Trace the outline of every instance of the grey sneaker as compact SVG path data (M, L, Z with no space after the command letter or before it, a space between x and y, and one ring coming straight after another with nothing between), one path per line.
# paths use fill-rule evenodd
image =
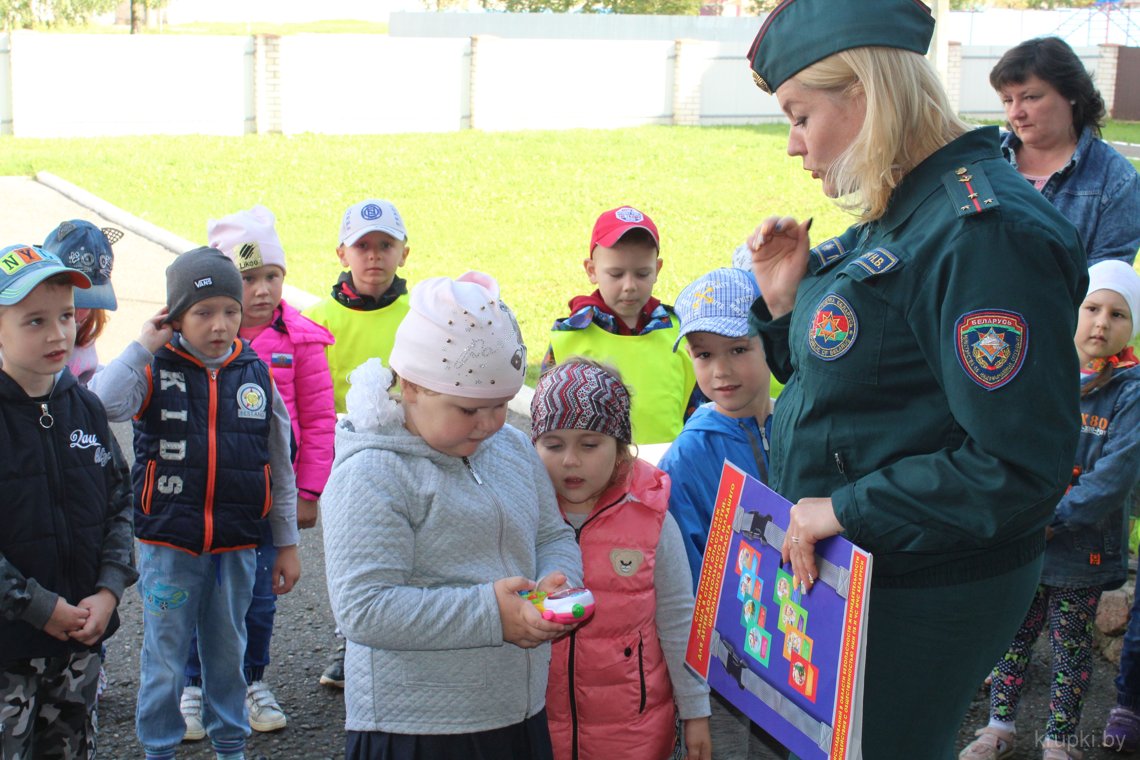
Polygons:
M181 696L180 709L185 725L185 731L182 741L197 741L205 738L206 733L202 719L202 688L194 686L186 686Z
M320 684L337 688L343 689L345 684L344 666L345 644L342 640L339 644L330 662L321 675L319 680Z
M250 727L254 730L260 732L269 732L283 729L287 724L287 718L267 684L263 681L255 681L247 687L246 705L248 710Z

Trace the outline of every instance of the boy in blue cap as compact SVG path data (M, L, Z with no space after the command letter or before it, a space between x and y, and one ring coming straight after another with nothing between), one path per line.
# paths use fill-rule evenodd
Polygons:
M90 280L40 248L20 244L0 250L0 449L4 452L0 481L4 497L4 530L0 532L0 705L0 757L85 757L94 750L95 736L90 714L95 702L100 666L99 645L119 627L116 609L123 591L138 578L131 561L131 502L125 488L126 470L116 452L102 404L65 369L75 341L73 288L89 288Z

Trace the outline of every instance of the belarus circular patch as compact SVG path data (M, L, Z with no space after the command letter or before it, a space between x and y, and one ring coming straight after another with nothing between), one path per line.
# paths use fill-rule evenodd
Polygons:
M968 376L979 385L987 390L994 390L1007 384L1016 376L1024 362L1028 344L1028 327L1023 317L1017 313L997 309L972 311L962 315L956 322L955 333L959 361Z
M265 419L267 400L265 391L255 383L245 383L237 391L238 413L238 418L246 418Z
M825 296L817 307L808 334L808 347L813 354L827 362L839 358L851 348L858 334L858 320L853 310L847 301L839 295L832 293Z

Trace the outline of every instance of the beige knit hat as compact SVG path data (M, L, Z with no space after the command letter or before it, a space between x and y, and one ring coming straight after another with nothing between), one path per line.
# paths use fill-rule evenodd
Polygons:
M402 379L439 393L478 399L513 397L523 385L526 369L526 350L518 324L509 307L499 299L499 286L493 278L480 272L469 272L454 280L444 277L423 280L411 290L409 311L398 327L389 359L390 365Z

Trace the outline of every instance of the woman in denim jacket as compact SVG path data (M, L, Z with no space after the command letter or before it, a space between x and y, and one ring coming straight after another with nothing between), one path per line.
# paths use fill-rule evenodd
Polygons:
M1082 367L1081 426L1072 482L1048 528L1045 561L1040 585L1022 625L1005 656L996 665L991 676L991 719L959 758L996 760L1011 753L1015 733L1014 719L1034 643L1047 622L1053 657L1053 684L1043 747L1045 760L1073 758L1083 700L1091 681L1094 619L1102 592L1121 586L1127 577L1127 527L1131 492L1140 478L1140 367L1129 343L1140 331L1140 276L1126 263L1110 259L1091 267L1089 291L1080 308L1075 343Z
M1006 159L1054 205L1076 227L1085 246L1089 266L1106 259L1118 259L1132 264L1140 243L1140 179L1131 163L1099 137L1106 114L1103 100L1079 58L1065 42L1055 36L1027 40L1005 53L990 74L990 83L1001 97L1010 131L1003 134L1002 149Z

